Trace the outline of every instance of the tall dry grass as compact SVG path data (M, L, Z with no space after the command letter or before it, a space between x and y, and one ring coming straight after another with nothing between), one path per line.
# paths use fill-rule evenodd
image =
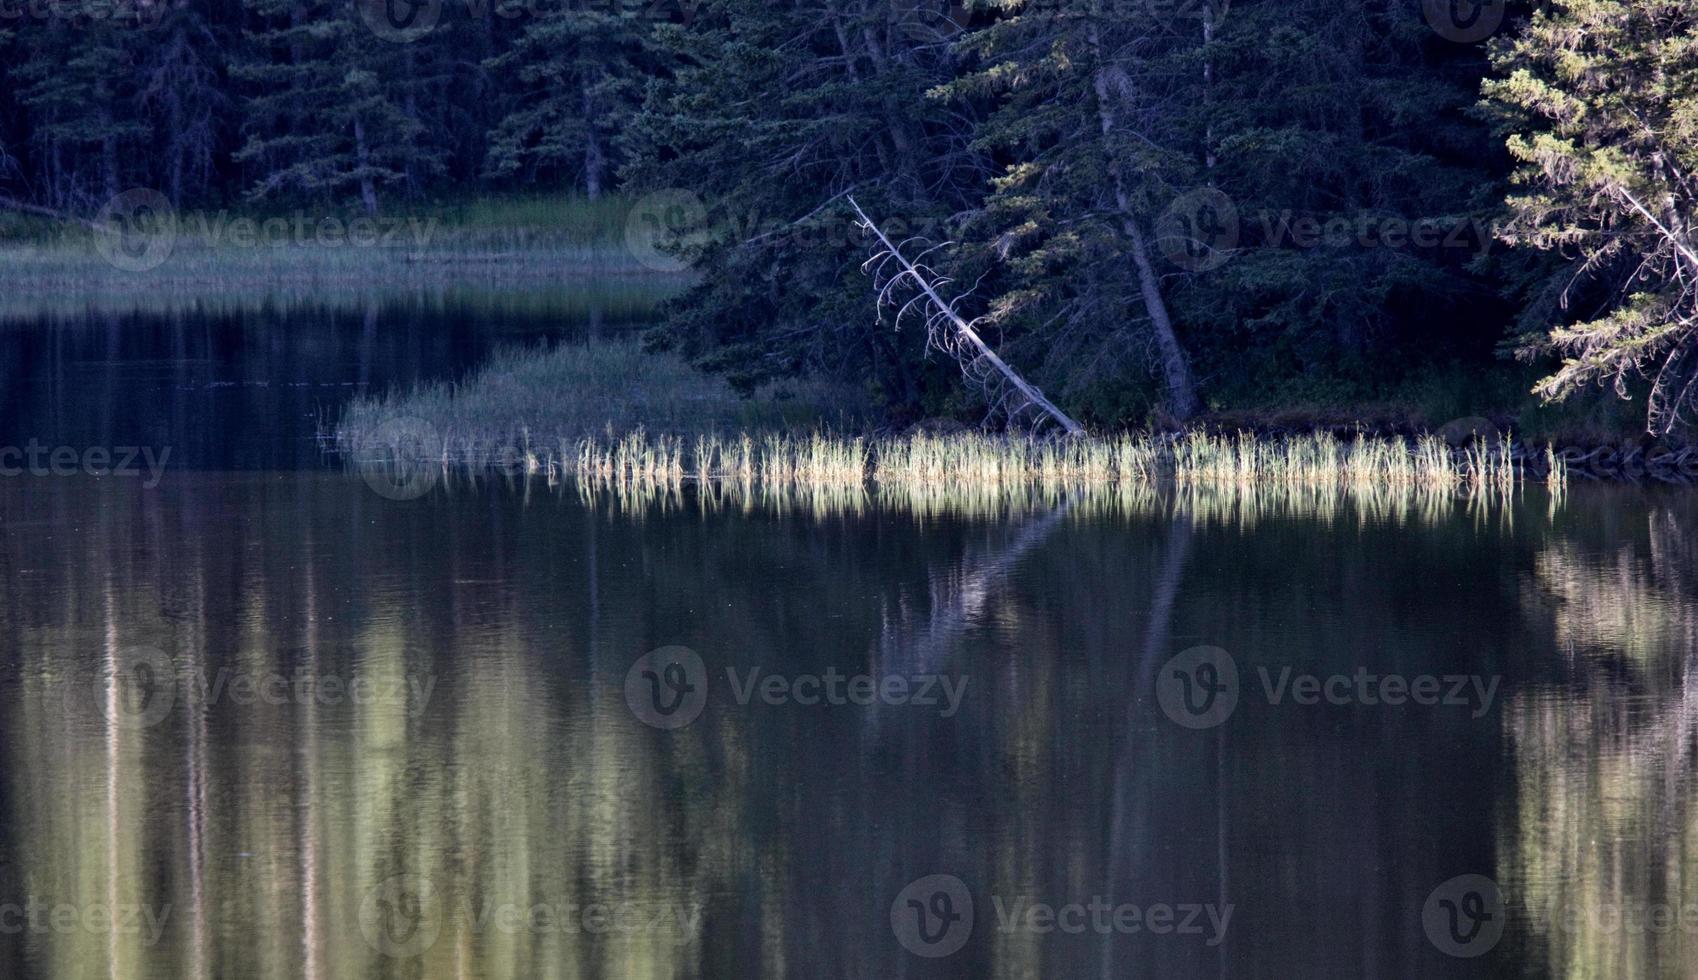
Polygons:
M1171 483L1182 490L1207 488L1311 494L1511 494L1536 474L1558 491L1568 480L1563 462L1547 452L1543 466L1530 466L1509 439L1453 448L1434 435L1412 439L1322 434L1280 437L1193 431L1178 436L1132 432L1063 439L965 432L874 437L836 434L865 427L866 409L844 411L853 394L822 387L789 392L789 398L742 399L720 378L702 374L676 354L644 352L634 338L506 352L459 385L440 384L355 402L345 413L333 441L357 461L362 455L397 456L402 447L383 444L397 430L409 438L409 452L445 466L517 470L558 482L633 488L725 485L787 492L802 489L852 495L870 488L924 502L945 493L1008 499Z
M526 473L544 474L551 483L570 479L591 486L660 487L733 485L750 488L850 491L870 488L923 500L939 494L1048 495L1169 483L1185 491L1204 489L1299 493L1512 495L1532 475L1506 442L1453 449L1431 436L1412 441L1364 437L1346 441L1325 434L1279 439L1194 433L1175 439L1133 433L1062 441L973 434L941 435L922 434L872 439L834 435L821 431L800 435L779 432L699 435L692 440L639 427L616 435L586 435L545 450L526 445L512 458ZM491 461L445 438L435 460L486 465ZM1560 491L1567 479L1561 460L1549 457L1550 472L1539 481Z

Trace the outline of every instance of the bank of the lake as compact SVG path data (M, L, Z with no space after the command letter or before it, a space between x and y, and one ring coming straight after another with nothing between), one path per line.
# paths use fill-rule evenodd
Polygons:
M116 213L62 220L0 212L0 268L8 269L4 306L19 310L57 304L67 295L95 305L157 304L161 297L242 297L265 291L333 296L371 290L482 289L521 295L556 288L563 281L629 281L634 288L677 290L689 277L681 264L661 252L651 226L633 218L633 202L623 197L537 196L447 203L370 215L351 209L238 207L176 211L163 202L140 199Z
M458 384L436 383L354 400L328 438L355 463L517 471L583 482L659 486L720 481L839 489L864 484L998 488L1035 484L1056 488L1175 480L1193 485L1504 491L1530 481L1560 488L1566 481L1570 458L1553 445L1536 446L1496 433L1485 419L1473 428L1412 436L1322 432L1270 435L1192 429L1181 433L1128 430L1061 439L1032 435L979 433L958 425L917 426L898 433L878 428L871 405L855 403L852 392L823 385L785 387L742 399L720 378L700 372L674 352L646 353L635 337L504 351ZM1678 477L1682 464L1698 469L1698 451L1657 461Z

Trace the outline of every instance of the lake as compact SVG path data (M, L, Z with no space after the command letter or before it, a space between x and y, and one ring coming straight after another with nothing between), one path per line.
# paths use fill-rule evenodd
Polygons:
M593 300L512 312L416 298L360 305L44 316L0 326L0 446L70 447L76 464L0 476L0 973L14 977L891 977L1690 976L1698 966L1698 892L1689 889L1698 702L1698 505L1682 491L1581 485L1559 500L1530 488L1511 501L1149 493L965 506L882 497L824 500L731 493L620 497L504 477L442 480L405 500L321 454L314 436L353 392L461 375L497 346L641 323L642 310ZM83 471L89 447L173 449L159 470L97 477Z

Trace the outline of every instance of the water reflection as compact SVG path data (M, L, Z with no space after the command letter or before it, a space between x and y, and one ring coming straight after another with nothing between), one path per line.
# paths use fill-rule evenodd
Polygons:
M1132 520L1179 515L1192 524L1221 526L1249 533L1261 521L1297 519L1321 524L1437 526L1464 514L1477 528L1510 527L1520 513L1547 525L1562 506L1566 493L1527 485L1509 490L1427 489L1176 484L1170 479L1054 484L1037 482L990 485L884 484L872 479L861 485L772 484L749 479L627 481L583 479L519 460L485 470L432 462L399 464L386 454L373 462L344 458L345 470L402 499L441 489L445 494L480 493L495 486L528 500L572 494L585 507L640 520L648 513L681 513L862 518L872 512L901 516L923 524L945 519L989 521L1018 520L1063 511L1075 519Z
M1523 589L1527 616L1549 621L1562 669L1544 683L1529 685L1511 701L1505 721L1516 763L1517 805L1503 825L1506 884L1524 897L1525 911L1552 976L1662 976L1690 974L1698 957L1698 894L1689 884L1698 843L1692 818L1698 798L1693 742L1698 715L1698 621L1692 601L1698 568L1691 506L1672 506L1605 516L1607 524L1584 526L1541 551Z
M1346 500L1333 515L1241 501L1219 506L1156 495L1153 505L913 513L872 495L850 509L683 499L634 507L572 491L459 483L412 502L386 500L343 474L174 475L152 493L118 480L0 481L0 715L5 755L0 863L1 973L20 977L813 976L1632 975L1691 972L1690 930L1553 929L1556 909L1683 901L1690 849L1694 506L1683 497L1578 493L1553 516L1547 503L1379 510ZM1490 674L1503 680L1492 710L1272 703L1254 690L1258 669L1319 673ZM1162 663L1196 643L1229 649L1247 683L1237 712L1219 728L1189 732L1164 717L1150 691ZM1510 930L1481 960L1447 959L1423 935L1420 910L1435 884L1465 872L1496 877L1510 902ZM644 725L622 693L634 659L669 643L699 652L709 693L699 719L672 732ZM970 937L948 958L916 957L892 934L892 901L914 880L943 873L964 881L976 906ZM1097 904L1199 911L1197 933L1043 928L1022 909ZM917 698L804 703L802 678L945 678L960 695L953 707ZM745 679L777 676L780 698L738 697ZM94 908L121 910L123 928L102 927Z
M344 404L355 396L463 376L499 346L606 335L647 325L666 288L615 283L509 298L464 295L456 292L254 298L229 303L207 300L153 307L8 313L0 302L0 446L26 446L33 438L50 447L143 446L169 451L177 468L230 469L302 468L323 465L318 431L334 424Z

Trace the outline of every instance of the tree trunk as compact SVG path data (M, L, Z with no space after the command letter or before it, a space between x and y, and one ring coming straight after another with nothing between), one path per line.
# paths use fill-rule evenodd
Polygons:
M118 156L115 138L109 135L102 139L102 166L104 187L107 200L111 200L119 194ZM110 128L110 121L106 125Z
M359 183L362 201L367 214L375 216L378 211L378 200L375 186L369 171L369 152L363 120L356 115L354 122L357 160L360 172Z
M972 354L962 362L964 371L968 364L981 360L994 372L1020 393L1027 403L1061 426L1068 435L1083 435L1085 430L1080 425L1010 367L954 309L937 291L934 281L901 252L880 227L865 214L851 195L848 200L864 228L876 236L888 257L900 266L902 273L930 303L936 317L948 322L953 328L957 341ZM944 349L953 350L953 345Z
M1148 252L1142 230L1131 216L1126 213L1122 195L1123 226L1131 245L1132 254L1139 278L1141 293L1155 332L1172 415L1181 423L1196 415L1198 403L1185 354L1177 339L1170 315L1160 290L1160 282Z
M1112 103L1108 67L1103 58L1099 30L1093 22L1088 29L1088 39L1096 60L1094 83L1101 129L1105 142L1104 151L1109 157L1109 169L1113 175L1116 203L1122 217L1122 228L1128 238L1139 279L1142 298L1152 324L1160 354L1170 413L1181 423L1196 415L1198 403L1186 356L1174 329L1172 319L1161 291L1160 282L1147 248L1147 238L1134 215L1124 178L1107 144L1119 125Z
M915 139L906 120L912 117L908 108L897 103L894 99L887 98L881 103L888 123L887 128L899 173L919 183L919 155ZM863 28L862 34L868 57L876 77L889 74L892 68L886 48L874 26L869 24Z
M584 163L586 196L593 201L599 199L602 192L606 167L605 157L597 131L598 113L590 85L586 80L583 92L583 110L585 133Z

